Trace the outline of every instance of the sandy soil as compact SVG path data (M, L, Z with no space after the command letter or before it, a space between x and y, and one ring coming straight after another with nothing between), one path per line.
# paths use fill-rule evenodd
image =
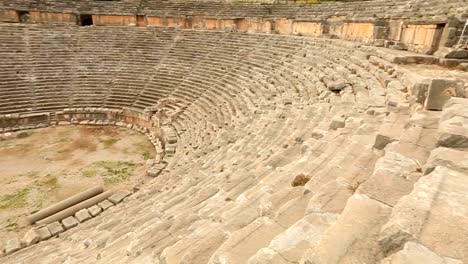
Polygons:
M54 127L14 133L8 138L0 138L0 242L13 235L20 235L29 229L24 219L26 215L94 186L103 185L105 189L131 189L134 185L143 183L149 179L145 174L146 166L146 159L154 157L154 148L146 137L138 132L118 127L66 126L62 127Z

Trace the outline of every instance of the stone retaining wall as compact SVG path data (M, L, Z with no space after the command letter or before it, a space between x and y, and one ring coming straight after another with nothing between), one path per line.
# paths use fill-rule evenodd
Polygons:
M319 20L307 20L288 18L247 17L227 18L222 18L207 16L157 16L140 14L136 15L122 15L92 14L93 25L104 26L147 26L188 29L234 30L252 33L273 33L289 35L298 35L319 37L325 36L383 46L385 40L391 42L389 46L424 54L432 54L442 47L450 47L456 44L457 36L463 24L458 19L452 18L446 21L430 21L414 23L406 19L380 19L348 20L341 18L326 18ZM55 23L79 23L78 14L52 12L30 11L30 22ZM21 22L21 12L14 10L0 10L0 21L7 22Z

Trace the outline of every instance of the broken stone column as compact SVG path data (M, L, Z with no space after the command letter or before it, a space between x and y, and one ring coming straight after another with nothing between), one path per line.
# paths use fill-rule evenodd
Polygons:
M64 210L50 216L41 220L36 222L38 225L42 225L51 223L55 221L59 221L63 219L73 215L77 212L81 210L92 206L106 199L114 193L111 191L107 191L84 201L80 203L74 205Z
M101 186L99 187L95 187L75 195L64 200L28 216L27 217L28 223L32 224L38 221L56 213L76 204L103 192L103 187Z

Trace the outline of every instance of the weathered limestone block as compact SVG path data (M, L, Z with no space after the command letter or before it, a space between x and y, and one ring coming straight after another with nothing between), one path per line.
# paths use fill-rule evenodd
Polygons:
M241 229L234 231L226 242L223 243L216 251L211 258L209 263L246 263L248 259L252 256L261 248L267 246L273 237L284 230L278 223L267 217L261 217L256 220L245 227Z
M124 191L120 191L112 195L107 199L112 202L114 205L119 203L124 200L127 196L131 195L131 193L130 191L122 190Z
M52 236L54 236L64 231L66 231L65 230L60 222L56 221L49 224L47 224L47 228L48 228Z
M412 115L410 119L410 123L421 127L427 129L437 129L439 125L440 117L440 112L432 111L421 111Z
M98 204L99 207L103 209L101 210L106 210L114 205L113 203L106 199L106 200L103 201L99 203Z
M89 213L88 209L83 209L79 211L75 214L75 218L81 223L86 221L90 219L91 219L91 215Z
M74 227L78 225L79 223L75 217L71 216L70 216L66 218L61 221L66 230L67 230Z
M462 116L467 117L468 115L467 111L468 103L468 98L453 97L448 100L444 106L440 120L443 121L448 120L456 116Z
M402 250L382 260L379 264L421 264L425 263L429 264L464 264L461 260L454 259L440 256L430 250L422 245L412 242L407 242Z
M157 164L151 167L151 168L147 170L147 175L151 177L157 177L162 172L165 167L166 166L161 164Z
M330 125L329 129L332 130L338 130L336 129L341 128L345 127L346 123L346 117L342 116L336 116L338 117L334 117L331 122Z
M44 240L48 239L53 236L52 235L48 228L45 226L41 226L43 227L38 227L36 231L40 238L40 240Z
M441 123L439 124L438 135L438 146L453 148L464 148L468 147L468 99L462 98L450 98L445 105L440 119Z
M375 138L375 141L373 147L374 148L378 150L382 150L389 144L397 140L386 135L381 134L377 134Z
M431 79L427 77L424 77L415 73L411 71L403 71L402 75L400 78L402 83L408 90L411 95L415 97L417 102L423 104L425 100L428 88L431 82Z
M383 255L378 246L378 235L383 224L387 221L391 211L390 207L364 195L358 194L354 194L349 200L342 214L332 226L328 228L316 245L307 251L302 257L300 263L305 264L330 263L336 264L341 263L376 263Z
M468 260L468 249L466 242L468 235L468 197L466 194L468 191L468 186L467 175L439 166L430 174L421 178L414 186L413 191L398 202L393 209L390 219L383 227L380 235L379 242L384 252L388 253L392 253L401 249L406 242L415 241L425 246L437 254L453 258L460 259L466 263Z
M165 153L169 155L171 155L175 154L176 150L176 145L166 145L165 148Z
M428 90L424 105L426 110L441 110L445 103L452 97L461 96L463 92L463 85L455 80L439 79L433 79L430 84Z
M7 255L15 252L21 249L23 246L21 242L18 238L14 238L7 240L5 244L4 250Z
M326 84L328 89L331 91L340 91L344 89L348 84L344 81L334 81Z
M173 144L177 143L177 137L175 135L171 135L167 137L167 141L169 144Z
M103 211L102 208L96 205L93 206L89 208L88 207L89 214L93 217L97 216L98 215Z
M468 50L459 48L447 47L440 47L437 52L434 53L434 55L440 58L448 58L463 59L467 59L468 57Z
M424 174L428 174L432 172L437 166L442 166L468 175L468 152L448 148L440 147L432 150L429 158L423 168Z
M25 234L22 240L22 241L25 246L29 246L36 243L40 241L40 237L38 233L36 232L36 228L32 228Z
M418 163L414 160L406 157L396 152L386 151L385 156L379 159L376 164L373 174L363 183L358 187L357 192L368 196L390 205L394 205L402 196L411 192L413 185L422 175Z
M442 122L439 126L438 133L438 140L437 145L440 146L452 148L468 148L468 118L459 116L450 119Z
M273 260L280 264L282 260L295 261L297 262L305 251L317 243L322 236L323 233L335 222L339 215L327 213L322 214L318 213L314 213L305 216L293 225L275 237L270 243L268 247L260 249L255 255L250 258L248 263L252 264L255 263L263 263L260 261L268 259Z

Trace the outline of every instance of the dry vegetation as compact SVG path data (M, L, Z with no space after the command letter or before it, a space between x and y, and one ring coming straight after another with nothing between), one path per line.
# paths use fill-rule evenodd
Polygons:
M136 164L131 162L113 161L98 161L91 164L87 167L81 172L84 177L94 177L99 176L103 178L105 185L111 185L115 184L120 183L127 180L132 176L136 166Z

